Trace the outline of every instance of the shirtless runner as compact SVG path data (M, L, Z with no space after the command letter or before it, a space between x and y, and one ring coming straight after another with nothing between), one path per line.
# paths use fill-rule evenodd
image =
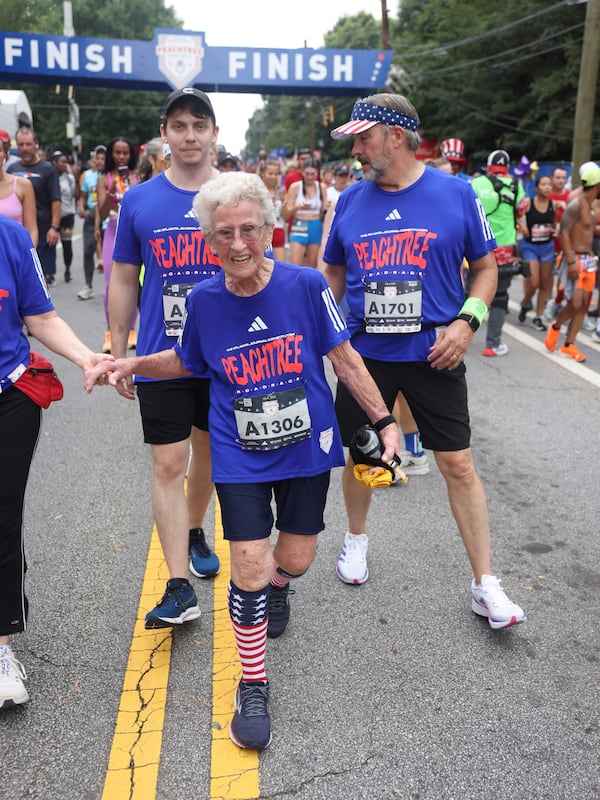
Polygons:
M561 327L564 323L569 322L564 344L559 352L579 362L584 362L586 358L575 345L575 339L582 325L588 303L595 285L598 260L592 248L595 221L592 212L592 204L600 195L600 167L591 161L581 172L582 192L568 204L560 223L560 239L562 250L560 265L559 282L564 288L564 295L567 302L548 331L545 341L546 348L551 351L556 351Z

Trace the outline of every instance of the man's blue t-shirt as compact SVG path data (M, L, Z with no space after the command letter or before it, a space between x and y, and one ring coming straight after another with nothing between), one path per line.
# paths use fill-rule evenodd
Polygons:
M121 200L113 257L113 261L136 265L146 265L141 296L137 354L144 355L171 348L182 330L186 296L197 283L213 276L221 270L218 258L212 253L203 235L192 207L197 192L178 189L162 173L149 181L131 188Z
M450 323L459 312L465 298L461 269L464 258L471 261L484 257L496 244L480 202L470 185L436 169L425 167L424 174L408 188L398 191L384 191L372 182L363 180L345 190L338 200L323 259L332 265L346 265L346 299L349 307L348 326L352 335L353 346L364 356L384 361L425 361L436 336L435 328Z
M347 327L323 276L315 270L277 262L266 287L253 296L241 297L226 290L223 273L197 286L187 298L187 315L182 335L175 348L185 367L195 373L207 373L211 380L209 422L213 481L230 483L250 483L318 475L344 463L342 443L335 415L332 396L324 371L323 356L349 338Z
M30 358L30 345L23 331L23 318L48 312L54 309L38 257L28 232L24 227L5 216L0 214L0 251L3 255L0 267L0 380L4 380L21 364L28 366Z

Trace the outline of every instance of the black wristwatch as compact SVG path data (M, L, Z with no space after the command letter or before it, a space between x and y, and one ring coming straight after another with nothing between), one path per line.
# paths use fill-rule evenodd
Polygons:
M473 332L476 332L480 326L480 322L474 315L467 313L461 313L455 318L458 320L464 320L469 326Z
M57 233L60 232L60 227L52 225L51 224L51 229L57 232Z

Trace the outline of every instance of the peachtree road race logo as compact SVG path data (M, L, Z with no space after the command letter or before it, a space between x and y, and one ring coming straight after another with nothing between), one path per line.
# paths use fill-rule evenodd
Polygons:
M189 85L202 69L202 62L204 51L202 37L196 35L158 34L156 53L158 57L158 68L171 84L178 89Z

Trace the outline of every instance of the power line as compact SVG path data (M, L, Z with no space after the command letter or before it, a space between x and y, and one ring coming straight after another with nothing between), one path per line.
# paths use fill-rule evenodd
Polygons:
M538 39L534 42L529 42L501 52L477 59L445 67L441 67L423 71L418 74L423 75L440 74L444 73L464 70L476 65L488 62L500 57L504 59L508 56L512 54L531 47L540 43L563 35L577 29L584 27L584 23L579 23L566 29L554 33ZM564 49L564 42L554 47L536 51L534 52L511 60L510 64L518 63L521 61L559 49ZM578 43L582 41L583 37L570 41Z
M464 39L430 48L421 48L413 51L403 52L402 55L403 59L421 57L425 55L446 55L447 51L474 42L481 40L505 31L538 17L554 11L566 6L573 4L573 0L561 0L561 1L547 8L540 10L520 19L506 24L491 30Z

